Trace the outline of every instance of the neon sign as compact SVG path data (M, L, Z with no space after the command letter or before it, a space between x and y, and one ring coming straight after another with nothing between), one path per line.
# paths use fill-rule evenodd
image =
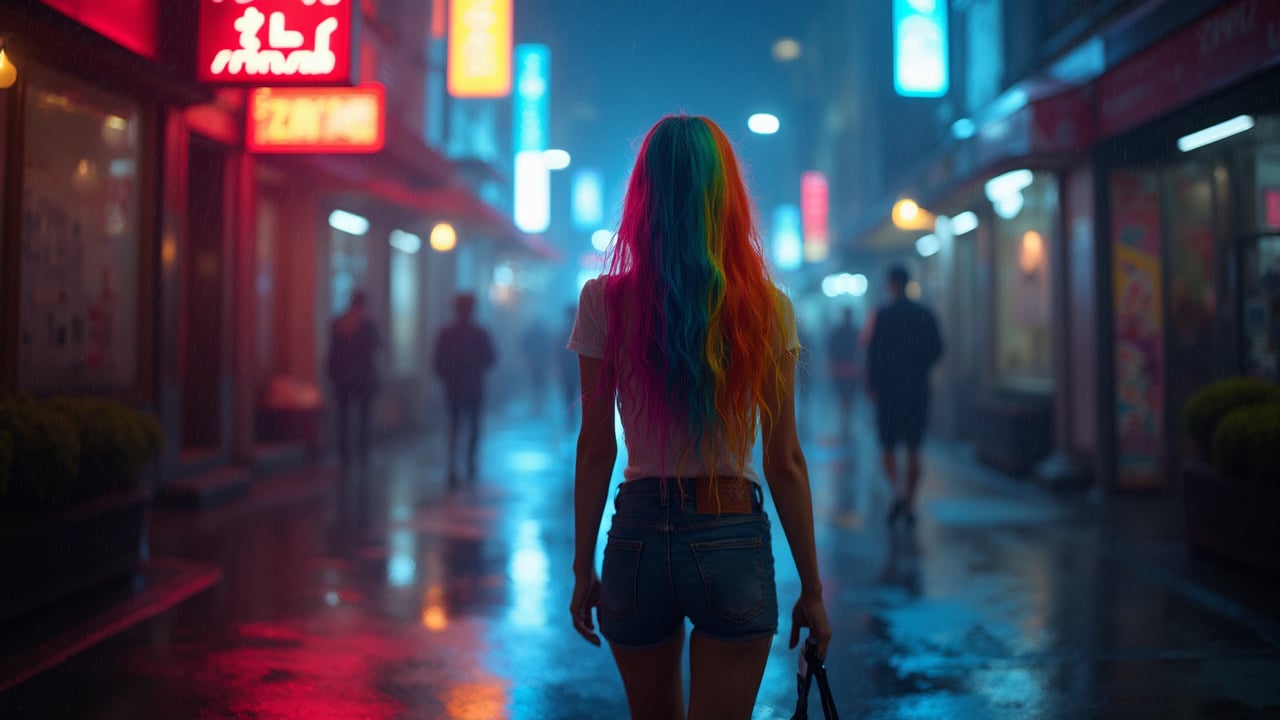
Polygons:
M513 13L511 0L453 0L450 4L447 73L447 88L450 96L460 98L487 98L504 97L511 92L512 78Z
M817 171L806 171L801 175L801 211L803 242L803 259L807 262L820 262L826 259L829 252L829 209L828 182L824 173Z
M261 88L253 90L250 97L246 143L248 150L257 153L372 153L381 150L385 141L385 91L381 84L367 83L353 88Z
M894 0L893 11L894 37L894 86L899 95L914 97L940 97L946 95L949 85L947 0Z
M549 120L549 87L550 49L544 44L522 44L515 47L516 80L513 98L515 136L514 141L515 151L544 150L548 148Z
M353 58L355 17L354 0L201 0L197 67L200 81L222 84L352 84L355 73Z

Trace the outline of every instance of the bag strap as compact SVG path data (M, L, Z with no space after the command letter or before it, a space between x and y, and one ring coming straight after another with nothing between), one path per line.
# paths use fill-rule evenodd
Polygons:
M817 656L817 642L811 638L806 641L800 664L804 674L797 673L797 706L791 720L808 720L808 701L810 686L816 678L825 720L838 720L838 713L831 690L823 658Z

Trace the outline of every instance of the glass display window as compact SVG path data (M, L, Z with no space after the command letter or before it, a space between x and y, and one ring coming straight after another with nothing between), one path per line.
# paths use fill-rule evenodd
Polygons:
M994 239L996 288L994 350L995 383L1002 389L1035 392L1048 392L1053 390L1053 349L1051 301L1052 244L1058 241L1055 234L1058 223L1058 182L1052 174L1033 173L1029 184L1019 190L1020 198L1016 203L1005 201L998 203Z
M402 375L410 375L422 368L418 356L420 316L419 312L420 278L417 252L409 252L394 246L391 251L390 286L390 351L393 372Z
M37 394L55 392L111 393L137 388L139 371L139 273L140 251L139 202L140 108L135 101L98 89L71 77L32 65L27 70L29 82L25 112L18 387Z

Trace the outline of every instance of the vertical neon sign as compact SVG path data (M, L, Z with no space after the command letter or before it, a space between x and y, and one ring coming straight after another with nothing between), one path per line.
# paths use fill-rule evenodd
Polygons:
M829 212L828 182L824 173L817 171L803 172L801 179L801 215L803 239L803 258L805 262L820 262L825 260L829 253L828 222Z
M480 98L505 97L511 90L512 35L513 13L511 0L453 0L449 4L449 22L447 80L448 94L453 97Z
M549 86L550 52L548 46L536 44L521 44L515 48L515 83L513 99L513 146L515 153L513 189L514 193L514 221L521 230L532 234L547 231L550 223L550 172L542 155L548 146L549 124Z
M894 86L898 94L911 97L942 97L949 91L948 34L947 0L894 0L893 11L894 37Z

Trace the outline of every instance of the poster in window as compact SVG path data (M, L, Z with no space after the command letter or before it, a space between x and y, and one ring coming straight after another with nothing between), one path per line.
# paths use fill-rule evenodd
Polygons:
M1117 466L1117 485L1123 489L1155 488L1164 485L1164 403L1165 361L1163 343L1161 236L1158 184L1154 173L1118 170L1111 177L1111 225L1114 323L1114 370Z

